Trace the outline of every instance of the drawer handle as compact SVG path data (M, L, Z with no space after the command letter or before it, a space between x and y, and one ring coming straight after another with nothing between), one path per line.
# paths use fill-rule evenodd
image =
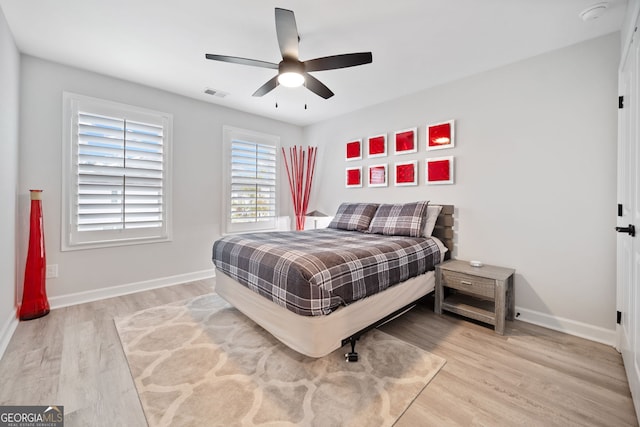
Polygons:
M472 286L472 283L468 281L461 280L461 284L469 286Z

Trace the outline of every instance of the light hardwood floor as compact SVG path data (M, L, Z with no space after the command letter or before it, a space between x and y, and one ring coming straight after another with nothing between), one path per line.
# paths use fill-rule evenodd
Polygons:
M508 322L504 336L497 335L488 327L468 322L453 315L436 315L433 311L433 298L428 298L418 307L380 329L444 358L448 362L398 421L397 426L443 426L452 425L511 426L515 425L556 426L580 425L607 426L638 425L620 356L613 348L518 321ZM65 407L65 426L145 426L145 421L112 318L151 307L211 292L215 284L214 280L196 282L55 310L43 318L20 323L0 364L0 405L59 404Z
M620 354L612 347L518 321L507 322L504 336L497 335L490 327L472 323L450 314L436 315L433 311L433 298L429 297L425 302L395 321L381 327L384 331L446 359L447 363L400 419L396 426L444 426L453 425L510 426L521 425L544 426L633 426L638 424Z

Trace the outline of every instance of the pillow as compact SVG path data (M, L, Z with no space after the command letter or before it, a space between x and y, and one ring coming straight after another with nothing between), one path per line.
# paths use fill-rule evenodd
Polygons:
M426 218L425 224L422 236L425 237L431 237L438 217L442 209L442 205L428 205L427 209Z
M374 217L371 221L368 232L377 234L406 236L415 237L421 237L423 232L428 205L428 201L422 201L413 203L399 204L383 204L379 206Z
M368 230L371 221L374 216L379 205L378 204L362 203L351 203L345 202L340 205L334 218L328 226L328 228L340 229L354 231L364 231Z

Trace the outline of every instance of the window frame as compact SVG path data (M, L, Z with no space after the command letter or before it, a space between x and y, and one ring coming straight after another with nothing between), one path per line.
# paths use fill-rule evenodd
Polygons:
M278 229L278 220L280 208L280 163L280 137L276 135L272 135L260 132L224 125L223 128L223 137L222 176L224 200L222 204L222 211L223 227L222 234L232 234L265 231L272 231ZM232 142L237 139L259 144L270 145L275 148L276 158L276 169L275 173L276 177L275 192L275 215L273 219L269 221L248 223L231 223L231 170Z
M62 177L61 251L70 251L172 241L172 141L173 119L172 114L68 92L63 93ZM76 189L78 185L78 113L82 110L86 113L161 125L163 129L162 144L163 144L162 209L163 215L161 227L134 229L90 231L79 231L77 227L78 198Z

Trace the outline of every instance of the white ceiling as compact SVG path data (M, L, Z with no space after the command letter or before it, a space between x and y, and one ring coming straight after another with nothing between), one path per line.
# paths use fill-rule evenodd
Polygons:
M327 0L317 1L283 0L277 2L265 0L0 0L0 4L20 52L162 89L194 98L300 125L306 125L493 68L619 30L626 10L627 0L609 0L607 12L597 20L584 23L577 14L599 0ZM373 52L373 63L357 67L312 73L336 93L334 97L324 100L303 88L278 88L261 98L251 97L252 93L276 73L272 70L206 60L205 53L244 57L277 63L281 60L275 30L274 7L294 10L300 35L300 60L337 54L364 51ZM206 87L229 93L224 99L203 94Z

